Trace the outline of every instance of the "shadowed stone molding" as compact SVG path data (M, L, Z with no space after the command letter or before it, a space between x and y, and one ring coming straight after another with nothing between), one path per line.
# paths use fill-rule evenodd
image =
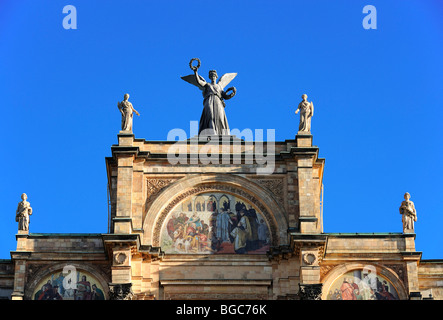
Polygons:
M268 294L264 294L256 293L257 294L249 293L165 293L165 300L227 300L225 299L234 300L268 300L269 298Z
M33 263L27 265L26 280L27 283L38 271L47 267L48 267L48 264L41 264Z
M300 298L298 294L287 294L285 295L281 295L277 296L277 300L300 300Z
M404 265L400 264L385 264L385 268L386 267L392 270L393 270L405 284L407 283L407 274Z
M153 235L153 246L160 247L160 235L163 224L170 211L178 204L190 196L207 192L223 192L238 196L253 203L257 206L260 211L266 219L269 225L268 225L271 235L271 243L276 246L277 242L277 232L275 224L272 224L273 219L265 207L254 197L241 189L232 186L220 184L209 184L205 185L201 185L188 190L175 197L160 214L155 225Z
M123 283L121 284L109 283L109 299L112 300L132 300L132 299L134 295L132 291L132 283Z
M300 284L299 282L299 293L298 293L300 300L321 300L322 290L322 284Z
M293 245L293 251L295 255L301 257L303 262L307 265L311 265L315 263L315 265L319 265L322 261L324 256L326 244L326 240L321 236L312 239L300 240L297 236L297 239L293 237L294 242ZM313 259L304 259L307 258L306 254L312 254L315 258L310 264L309 261ZM303 251L310 251L304 254Z

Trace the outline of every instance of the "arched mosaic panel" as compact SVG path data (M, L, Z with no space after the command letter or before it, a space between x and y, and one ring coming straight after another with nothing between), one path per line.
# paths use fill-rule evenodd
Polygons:
M161 247L164 252L178 254L265 254L269 249L271 239L267 223L259 209L248 201L230 194L210 192L191 196L185 199L174 207L166 218L161 233ZM201 210L187 211L188 203L206 203L204 207L200 206Z
M105 300L105 296L103 288L98 280L91 274L85 271L72 269L65 272L61 269L51 273L40 280L33 293L31 298L34 300Z
M388 279L376 273L376 269L358 269L346 273L337 278L331 285L327 295L327 300L400 300L396 289Z

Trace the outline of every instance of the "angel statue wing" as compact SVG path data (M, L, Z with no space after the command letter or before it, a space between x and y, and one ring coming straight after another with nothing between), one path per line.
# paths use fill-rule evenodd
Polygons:
M203 90L203 87L196 81L195 76L194 74L190 74L192 75L187 75L180 78L191 84L196 86L201 90ZM206 81L200 74L199 77L201 80L206 82Z
M218 82L218 83L221 87L224 91L224 89L237 75L237 73L227 73L223 75Z

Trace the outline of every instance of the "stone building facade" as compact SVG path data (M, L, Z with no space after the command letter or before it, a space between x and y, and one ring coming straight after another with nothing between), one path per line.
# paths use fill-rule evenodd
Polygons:
M0 297L17 300L60 299L105 300L110 299L157 300L174 299L344 299L419 299L426 298L443 299L443 260L421 260L421 252L415 251L415 233L352 234L323 232L322 201L322 184L325 160L319 157L319 148L312 145L312 134L299 132L294 139L272 144L246 141L227 136L223 143L216 139L211 141L194 138L179 142L136 139L132 133L119 132L117 144L111 147L112 154L106 161L110 200L109 229L107 234L39 234L26 231L17 232L17 249L11 252L11 260L0 260ZM272 159L273 173L261 171ZM171 149L182 155L180 162L171 155ZM209 152L221 158L201 158Z

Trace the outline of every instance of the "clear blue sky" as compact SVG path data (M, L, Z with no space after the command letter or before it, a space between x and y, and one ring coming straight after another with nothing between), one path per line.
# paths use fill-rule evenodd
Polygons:
M3 115L0 161L0 258L10 258L10 251L16 250L16 232L15 211L22 192L27 193L34 212L29 230L35 233L107 233L107 184L105 157L111 155L111 145L116 143L121 118L116 105L127 91L135 108L142 114L134 120L134 136L150 140L165 140L170 129L182 128L189 132L189 120L199 120L202 107L201 92L179 78L190 73L188 62L193 56L202 60L201 73L206 77L208 69L216 69L220 75L227 72L239 73L232 83L237 89L237 96L227 102L226 113L231 128L276 129L276 140L293 139L298 129L298 117L293 114L303 92L315 103L312 132L321 157L325 158L324 232L402 232L402 224L398 208L406 191L410 193L417 209L416 246L425 259L443 258L442 146L443 94L443 1L396 1L171 1L10 1L0 0L0 92ZM362 8L369 3L377 8L377 30L364 30ZM65 30L62 25L64 6L70 4L77 8L77 30Z

